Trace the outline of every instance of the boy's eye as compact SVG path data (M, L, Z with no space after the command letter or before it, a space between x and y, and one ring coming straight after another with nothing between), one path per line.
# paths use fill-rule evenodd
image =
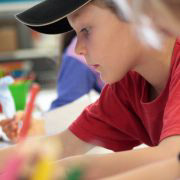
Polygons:
M82 28L80 32L85 32L83 33L89 34L90 31L89 28Z

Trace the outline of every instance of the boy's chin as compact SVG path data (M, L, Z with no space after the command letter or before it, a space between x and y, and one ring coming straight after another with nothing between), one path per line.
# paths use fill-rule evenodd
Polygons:
M121 79L117 79L113 78L115 79L111 78L107 78L106 76L106 78L101 76L102 81L106 84L113 84L119 81Z

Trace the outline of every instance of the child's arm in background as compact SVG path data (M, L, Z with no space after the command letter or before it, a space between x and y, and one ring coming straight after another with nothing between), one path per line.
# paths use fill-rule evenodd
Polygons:
M145 180L149 179L154 180L175 180L179 178L180 176L180 163L178 158L176 157L172 158L170 158L166 160L164 160L157 162L149 164L150 165L143 166L139 168L121 174L106 178L100 179L103 180L141 180L141 179Z
M112 176L116 174L125 172L141 166L147 165L151 163L154 163L159 161L168 159L177 155L177 154L180 150L180 136L173 136L168 138L167 138L159 144L159 146L133 150L127 151L108 154L102 155L89 155L77 156L61 160L58 163L68 169L69 167L76 166L76 164L80 165L85 168L85 179L91 180Z

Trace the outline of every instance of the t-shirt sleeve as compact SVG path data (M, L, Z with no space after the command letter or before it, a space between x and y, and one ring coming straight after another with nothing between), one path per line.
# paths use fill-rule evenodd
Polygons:
M167 137L176 135L180 135L180 64L179 64L176 70L176 71L172 77L172 78L169 89L169 95L167 103L165 109L163 121L163 126L160 139L161 141Z
M101 94L100 98L93 104L88 106L77 119L69 128L69 130L83 141L110 149L114 151L119 151L132 149L135 146L139 145L140 143L132 137L127 134L128 130L129 132L127 121L126 123L126 118L130 118L129 111L125 99L127 97L123 96L117 98L117 96L115 92L115 88L109 85L106 85ZM123 95L123 89L121 93Z

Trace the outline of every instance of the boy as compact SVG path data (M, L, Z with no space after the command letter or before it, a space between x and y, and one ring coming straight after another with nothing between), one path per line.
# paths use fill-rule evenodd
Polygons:
M60 164L68 167L81 161L86 168L85 179L96 179L109 176L162 160L175 156L180 149L180 124L179 115L180 111L179 90L180 86L179 81L179 70L180 42L174 37L167 34L167 38L164 41L161 53L143 45L136 36L132 30L133 24L125 21L123 17L120 20L113 11L113 4L109 3L110 1L95 0L90 1L86 0L72 1L46 0L39 5L17 16L18 19L37 31L45 33L61 33L71 29L70 25L75 29L78 38L76 48L76 52L80 55L84 55L88 64L96 69L100 73L103 80L108 83L103 90L100 99L88 107L66 131L55 136L62 140L64 147L64 157L84 153L91 149L86 143L91 143L95 145L100 145L115 151L124 151L106 155L94 156L78 156L61 160ZM145 143L151 147L137 150L130 150L141 143ZM1 152L1 160L5 153Z

